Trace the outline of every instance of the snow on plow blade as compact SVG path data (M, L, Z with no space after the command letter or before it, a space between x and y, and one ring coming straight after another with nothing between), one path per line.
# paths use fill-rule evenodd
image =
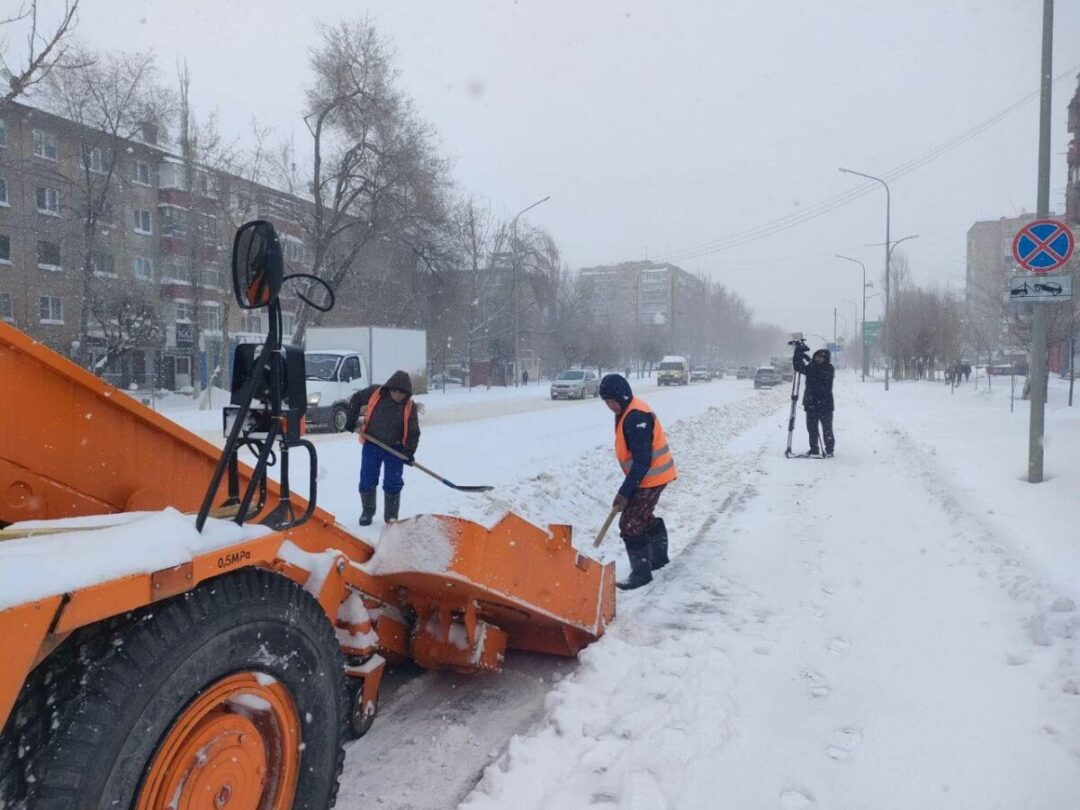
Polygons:
M406 594L418 613L438 615L442 606L463 602L470 607L456 619L466 631L466 640L473 649L475 613L507 632L508 647L564 655L571 655L601 635L615 612L614 569L578 553L572 546L570 526L552 525L546 531L510 513L490 528L456 517L422 515L385 527L376 554L362 569ZM447 632L450 620L444 606L442 621L431 626ZM418 621L419 633L428 632L428 624Z

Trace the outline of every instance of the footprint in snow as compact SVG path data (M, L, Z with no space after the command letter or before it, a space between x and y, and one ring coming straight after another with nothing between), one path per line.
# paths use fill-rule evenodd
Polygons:
M825 677L815 670L809 669L799 669L799 677L806 685L810 695L815 698L824 698L828 696L831 690Z
M814 806L814 802L812 796L807 792L799 788L785 789L780 796L780 806L781 810L803 810Z
M861 742L861 732L856 728L842 728L834 731L830 742L826 747L826 752L830 758L839 761L848 758Z
M849 640L842 636L837 636L830 640L827 645L827 649L836 657L843 657L848 651L851 644Z

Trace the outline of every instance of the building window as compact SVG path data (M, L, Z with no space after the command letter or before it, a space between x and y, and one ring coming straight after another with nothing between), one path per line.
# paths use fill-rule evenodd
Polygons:
M263 334L262 317L262 313L247 311L241 313L241 332Z
M211 331L218 331L221 327L220 311L218 306L203 305L201 308L201 325L204 330Z
M9 321L14 321L12 301L10 293L0 293L0 320Z
M11 247L10 236L6 235L0 234L0 264L11 264Z
M181 165L175 163L165 162L159 165L159 184L162 189L177 189L184 190L183 175L183 170Z
M7 207L9 206L9 202L7 182L5 178L0 178L0 206Z
M64 324L63 307L63 302L58 296L42 296L39 300L39 320L41 323Z
M211 267L206 267L201 272L201 283L203 287L221 290L224 289L223 282L223 274L221 268Z
M113 255L104 253L95 253L91 255L91 270L95 275L112 277L116 277L115 264L115 258Z
M110 168L100 147L88 147L84 144L81 148L82 167L94 173L105 174Z
M159 223L162 236L185 237L187 233L185 209L170 205L159 205L158 210L160 219Z
M61 249L59 243L47 241L38 241L37 245L38 261L38 265L39 269L51 271L58 271L62 270L61 257Z
M284 244L285 256L288 261L292 262L301 263L305 263L306 253L304 242L292 238L286 237Z
M152 185L151 180L150 165L144 161L136 161L135 168L134 182L138 184L148 186Z
M57 138L55 134L35 129L33 132L33 154L38 157L53 161L58 161L58 145Z
M151 211L144 209L134 208L134 229L136 233L145 234L152 234L152 228Z
M286 311L282 311L282 334L283 338L291 340L296 330L296 315L292 312Z
M0 148L6 148L8 144L8 132L6 122L2 119L0 119Z
M59 192L57 189L49 187L37 187L36 192L37 208L38 212L52 216L60 216L60 205Z
M191 284L189 268L185 265L174 263L168 263L162 267L161 278L163 282L170 282L186 284Z
M133 273L136 278L142 280L152 280L152 264L150 259L143 257L136 257L133 262Z
M178 323L191 323L194 316L194 308L191 303L183 302L176 302L174 305L175 316L174 320Z

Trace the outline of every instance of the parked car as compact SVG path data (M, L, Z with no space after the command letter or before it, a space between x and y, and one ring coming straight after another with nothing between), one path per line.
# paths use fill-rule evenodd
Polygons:
M710 372L708 368L704 366L699 366L692 369L690 377L691 381L708 381L710 378Z
M550 392L551 399L583 399L587 396L592 397L598 396L599 381L597 375L591 371L576 369L571 369L559 373L551 383Z
M781 375L773 366L762 366L757 369L754 374L754 385L755 389L766 387L773 387L781 383Z
M755 375L755 369L751 366L739 366L736 372L736 379L740 380L747 379L753 379Z
M709 379L723 379L725 374L725 369L719 366L709 367Z
M780 372L781 380L784 382L791 382L793 379L794 372L793 368L789 365L782 368Z
M688 385L690 378L690 370L687 360L680 356L666 356L662 359L658 369L657 380L659 385Z

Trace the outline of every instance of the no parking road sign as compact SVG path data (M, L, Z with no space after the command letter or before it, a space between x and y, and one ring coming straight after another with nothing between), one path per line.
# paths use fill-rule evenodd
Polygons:
M1070 229L1063 223L1056 220L1044 219L1031 222L1024 226L1016 235L1013 242L1013 255L1019 266L1036 273L1049 273L1062 267L1072 255L1075 246L1074 237Z

